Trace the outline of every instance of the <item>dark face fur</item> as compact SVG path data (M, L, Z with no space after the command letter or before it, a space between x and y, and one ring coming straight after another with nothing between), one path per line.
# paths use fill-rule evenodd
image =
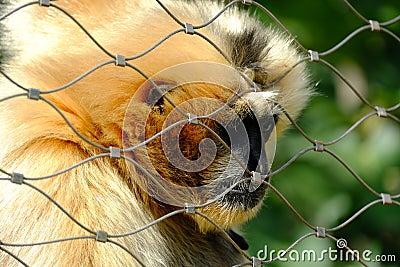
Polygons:
M159 136L147 144L146 148L155 170L161 177L177 185L192 188L205 186L210 192L206 194L209 199L205 199L200 196L193 196L194 203L201 204L215 197L219 197L217 204L245 211L255 208L262 200L266 191L266 186L262 184L251 190L252 186L251 179L254 172L264 177L268 174L269 165L264 146L274 128L276 117L267 115L257 116L245 99L237 97L237 93L222 86L195 83L174 88L170 86L165 95L158 95L159 89L153 88L149 91L149 103L151 110L147 119L145 139L147 140L158 134ZM186 113L192 113L196 116L201 116L195 122L184 123L180 126L165 131L165 129L177 122L186 119L175 107L177 107ZM225 110L219 103L230 103ZM219 111L209 118L208 115L218 110ZM230 101L236 95L237 99ZM173 102L175 108L169 101ZM225 194L222 198L220 194Z

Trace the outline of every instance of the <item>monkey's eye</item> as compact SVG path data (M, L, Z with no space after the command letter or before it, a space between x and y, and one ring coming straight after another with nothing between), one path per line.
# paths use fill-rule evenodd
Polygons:
M164 104L164 95L168 92L172 90L176 85L175 84L171 82L161 81L157 80L152 82L148 81L146 82L148 87L148 94L146 98L146 103L152 107L163 106Z
M160 106L164 105L164 100L163 96L165 92L161 85L156 87L152 88L149 93L148 97L146 101L150 106Z

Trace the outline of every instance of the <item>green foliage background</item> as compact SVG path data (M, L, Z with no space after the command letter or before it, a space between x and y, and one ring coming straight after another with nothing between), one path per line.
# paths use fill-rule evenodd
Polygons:
M347 170L328 154L311 151L298 159L284 171L273 177L272 183L300 213L312 225L330 228L339 225L376 198L361 185ZM386 34L367 30L358 35L332 54L323 58L338 68L365 98L374 105L389 107L400 103L400 43ZM364 122L341 141L329 148L341 157L366 183L377 191L395 194L400 194L400 124L391 120L374 117ZM306 48L321 52L333 47L353 31L366 23L354 15L343 1L335 0L316 1L312 0L292 1L261 1L289 30ZM308 63L315 88L316 94L298 122L300 126L307 134L315 139L326 141L333 140L341 135L363 116L373 110L361 102L351 90L340 82L335 74L321 63ZM383 254L396 256L397 263L385 263L369 262L368 266L400 266L400 207L378 204L367 210L345 227L331 234L337 238L345 238L352 249L373 251L372 255ZM243 232L250 244L249 253L254 256L268 245L268 251L286 249L299 238L312 230L300 222L277 195L270 191L260 214L243 228ZM400 15L400 0L374 0L356 1L349 1L366 18L383 22ZM295 130L291 128L284 137L278 140L276 154L272 169L276 170L301 150L311 145ZM304 249L314 249L318 252L328 248L337 249L334 241L311 237L294 247L300 252ZM362 266L359 263L327 260L323 262L275 262L270 266ZM386 28L400 36L400 21ZM255 11L266 24L274 22L262 12ZM399 118L400 109L393 113Z

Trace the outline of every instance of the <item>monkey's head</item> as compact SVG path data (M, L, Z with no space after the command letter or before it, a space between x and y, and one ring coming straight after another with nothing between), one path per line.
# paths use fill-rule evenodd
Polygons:
M295 118L307 102L309 95L307 73L303 64L297 64L301 56L287 36L263 24L236 5L232 5L210 23L207 23L224 8L219 1L162 1L165 7L183 23L177 23L157 1L101 1L87 0L54 2L75 17L98 43L111 54L122 55L120 64L126 68L103 63L111 59L68 17L55 8L31 7L30 13L17 12L7 20L14 32L21 32L21 36L34 36L33 41L20 45L16 37L15 45L21 55L14 61L17 72L8 69L11 76L19 77L19 82L45 91L67 84L96 66L103 65L59 92L46 95L65 115L78 131L94 142L106 147L125 147L126 163L114 164L124 181L153 213L160 215L166 207L197 205L199 210L225 228L244 222L253 216L261 206L267 187L259 182L267 179L272 161L271 150L266 146L289 125L283 111ZM59 132L58 137L79 144L87 152L99 153L70 131ZM200 216L187 215L194 219L202 231L213 229L212 225ZM50 112L59 118L59 114L50 108Z
M196 36L186 35L180 44L170 41L175 48L170 48L165 55L158 56L174 59L190 59L182 64L173 64L163 69L139 86L128 107L124 124L124 146L131 151L133 171L140 173L139 186L159 202L177 206L190 205L199 206L199 210L226 229L243 222L254 216L261 206L268 186L261 181L267 181L272 161L276 136L289 124L283 110L295 118L304 106L309 96L307 75L303 64L293 68L301 57L288 39L278 32L265 26L242 11L232 7L207 27L199 31L210 39L222 51L223 57L211 44ZM184 11L184 20L194 19L199 24L207 22L222 6L212 4L208 5L169 2L165 5L174 12ZM201 231L206 231L215 227L201 216L193 216Z

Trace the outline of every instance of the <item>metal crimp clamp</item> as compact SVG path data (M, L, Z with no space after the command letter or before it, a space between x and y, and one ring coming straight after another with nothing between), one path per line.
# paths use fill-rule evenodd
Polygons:
M376 112L377 110L377 115L380 117L386 118L388 115L386 109L382 107L376 106L375 107Z
M187 115L187 119L189 124L197 124L199 123L198 118L196 115L188 113Z
M115 64L116 66L125 67L126 65L126 60L125 56L117 54L116 53L115 60Z
M323 141L315 140L314 143L314 151L319 152L324 152L325 150Z
M380 23L378 21L370 20L369 21L371 27L371 31L373 32L375 31L379 32L381 30L380 25Z
M316 230L316 237L321 238L325 238L326 236L326 229L323 227L318 227L317 225Z
M261 259L260 259L256 257L252 257L252 267L262 267L262 264Z
M195 206L193 204L185 203L184 209L186 213L190 214L194 214L196 213L195 208Z
M242 0L242 4L247 5L252 5L253 4L253 0Z
M110 158L121 158L121 149L117 147L113 147L111 146L109 147L110 153Z
M382 193L381 192L382 204L385 205L389 205L393 203L393 201L390 194Z
M37 100L41 99L40 98L41 91L39 89L35 88L29 88L28 91L28 99Z
M308 51L310 55L310 60L313 62L319 62L320 60L319 53L317 51L309 50Z
M252 174L251 181L249 187L249 192L253 192L261 185L263 181L261 173L253 171L252 170Z
M42 6L49 7L50 5L50 0L39 0L39 5Z
M252 87L253 88L255 93L260 92L262 91L261 87L263 86L255 82L253 82Z
M107 242L108 237L108 233L104 231L100 230L99 229L96 233L96 238L95 236L96 241L102 242L103 243Z
M23 174L17 173L12 173L11 180L12 183L19 184L19 185L23 184L24 176Z
M189 23L186 23L184 24L185 28L185 33L188 34L193 35L195 33L193 25Z

